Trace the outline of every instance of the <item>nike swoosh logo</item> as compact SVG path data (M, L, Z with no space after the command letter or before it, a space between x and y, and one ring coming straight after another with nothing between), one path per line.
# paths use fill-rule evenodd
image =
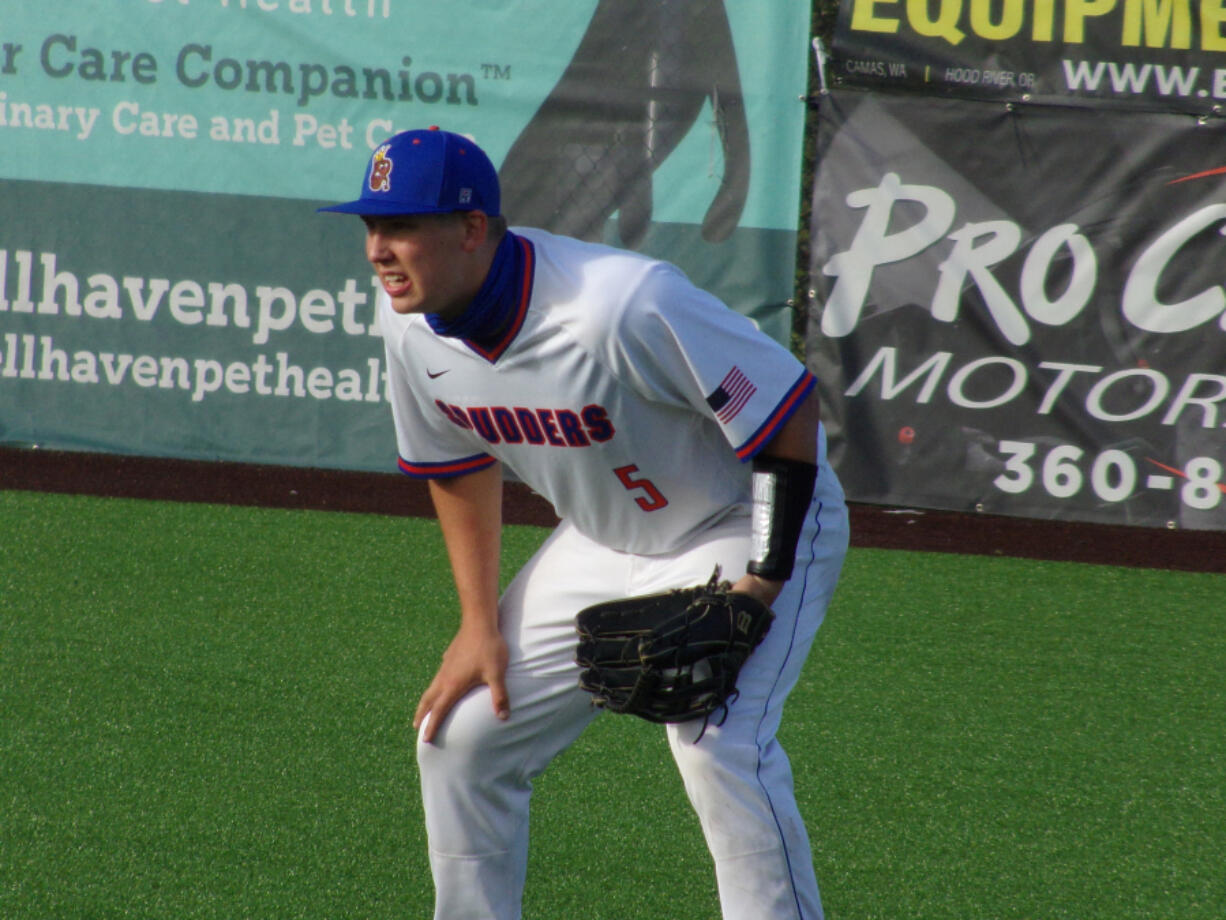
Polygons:
M427 369L427 376L431 379L435 379L449 372L449 368L438 372L432 372Z

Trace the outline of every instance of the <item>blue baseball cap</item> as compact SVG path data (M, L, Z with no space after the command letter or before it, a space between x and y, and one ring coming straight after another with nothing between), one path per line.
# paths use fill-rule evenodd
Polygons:
M395 135L374 150L366 169L360 196L357 200L317 209L321 211L374 216L443 213L458 211L480 210L493 217L500 214L500 191L497 173L488 157L477 145L464 136L432 127L428 129L404 131Z

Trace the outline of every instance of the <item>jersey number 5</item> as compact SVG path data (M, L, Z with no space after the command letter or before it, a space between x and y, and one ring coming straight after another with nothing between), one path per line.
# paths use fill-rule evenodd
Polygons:
M627 490L643 490L645 496L636 497L635 502L642 510L649 512L661 509L668 505L668 501L651 481L643 478L635 479L632 475L638 471L638 466L631 464L612 470Z

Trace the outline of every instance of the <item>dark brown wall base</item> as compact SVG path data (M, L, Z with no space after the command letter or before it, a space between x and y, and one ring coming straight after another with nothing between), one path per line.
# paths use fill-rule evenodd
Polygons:
M0 448L0 489L23 490L148 499L417 516L433 515L425 484L399 475L52 451ZM1206 572L1226 572L1226 532L1170 530L888 508L852 503L851 510L853 546L1034 558ZM521 485L509 484L506 490L505 519L510 523L552 526L557 520L547 502Z

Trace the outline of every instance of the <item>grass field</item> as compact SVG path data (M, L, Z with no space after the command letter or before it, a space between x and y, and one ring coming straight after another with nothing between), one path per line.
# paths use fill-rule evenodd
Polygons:
M432 520L0 492L0 918L218 918L423 918L432 904L408 718L454 625L451 582ZM784 729L830 920L1049 918L1217 920L1226 902L1226 782L1226 576L862 549L851 551L840 590L789 710ZM718 916L711 868L657 728L606 715L538 783L526 917L530 920L709 920ZM508 528L505 564L511 572L544 537L538 528Z

